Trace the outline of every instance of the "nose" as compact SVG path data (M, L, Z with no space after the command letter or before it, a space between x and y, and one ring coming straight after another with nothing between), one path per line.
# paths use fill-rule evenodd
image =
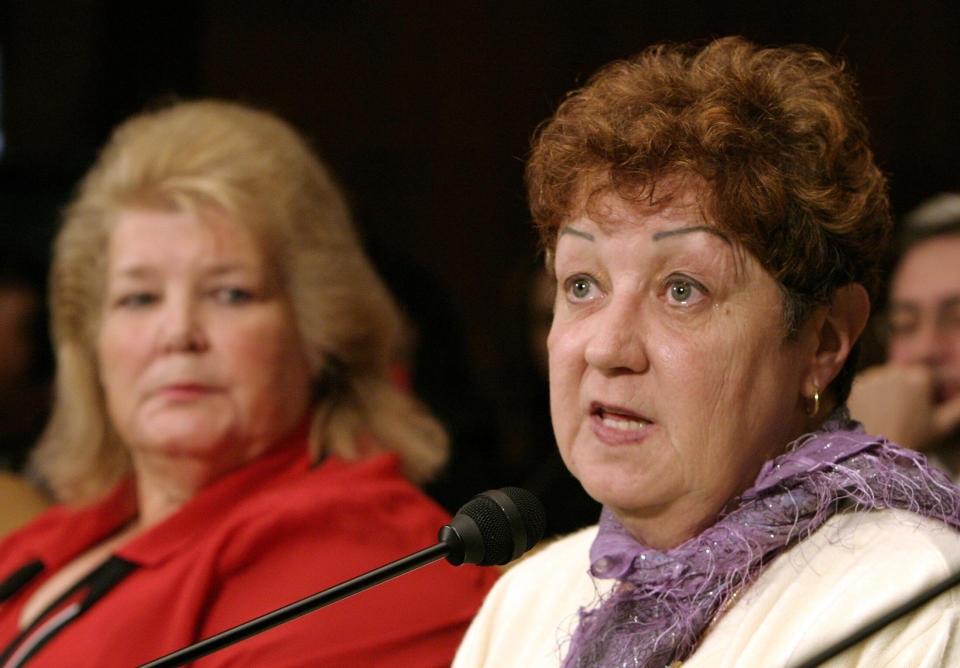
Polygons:
M588 338L585 348L585 360L590 366L606 374L631 373L643 373L647 368L649 363L645 342L645 325L642 310L638 300L626 297L620 298L615 296L589 318L588 329Z
M195 301L189 297L170 296L166 301L165 308L161 310L160 339L161 349L165 352L201 352L209 348L209 342Z

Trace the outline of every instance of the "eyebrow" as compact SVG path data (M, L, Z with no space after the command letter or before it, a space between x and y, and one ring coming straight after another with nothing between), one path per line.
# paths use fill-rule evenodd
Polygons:
M915 301L910 299L895 299L891 297L888 310L893 311L909 311L913 313L919 313L923 307ZM933 308L939 311L954 308L960 304L960 295L950 295L935 303Z
M149 264L133 264L126 266L122 266L117 269L114 275L119 277L137 279L150 279L163 273L162 269L148 263ZM250 268L242 263L224 263L222 264L215 264L201 268L202 275L209 277L216 277L244 271Z
M705 225L700 226L695 226L664 231L656 233L652 237L655 242L665 238L681 234L696 232L706 232L714 235L720 238L727 243L732 245L730 239L724 234L715 228Z
M592 241L596 240L593 235L589 233L581 231L575 228L569 226L565 226L559 231L559 236L566 234L571 234Z
M938 303L938 308L944 309L945 308L952 308L959 304L960 304L960 295L952 295L945 298Z

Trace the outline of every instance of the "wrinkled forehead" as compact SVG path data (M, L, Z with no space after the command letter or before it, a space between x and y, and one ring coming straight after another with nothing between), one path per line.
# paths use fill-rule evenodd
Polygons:
M579 215L574 218L587 217L605 232L627 225L635 225L638 220L656 217L666 228L695 226L704 227L716 227L702 206L696 193L686 190L634 199L608 189L594 193L576 210Z
M586 217L603 229L631 223L642 217L654 215L667 220L674 219L680 224L693 224L711 227L723 231L723 226L717 222L711 212L711 191L709 185L700 177L686 172L664 176L649 182L618 182L608 174L585 175L575 187L570 208L555 230L554 245L561 229L572 221Z
M715 221L702 202L700 189L688 188L664 188L640 199L627 198L610 188L594 191L575 209L577 217L569 216L560 223L552 252L548 257L548 268L552 270L558 246L565 237L581 238L589 242L600 241L600 237L610 238L616 245L629 238L642 239L660 256L664 254L691 253L709 254L715 264L728 266L737 281L749 280L759 271L765 271L753 254L726 229Z

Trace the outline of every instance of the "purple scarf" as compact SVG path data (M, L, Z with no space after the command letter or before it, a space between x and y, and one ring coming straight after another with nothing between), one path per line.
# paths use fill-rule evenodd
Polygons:
M621 582L595 608L582 610L563 668L638 666L660 668L690 657L711 621L738 590L752 582L776 556L813 533L834 513L888 508L905 509L959 528L960 492L943 473L928 466L923 455L864 433L860 424L850 420L845 408L839 410L817 431L793 442L785 454L765 463L754 485L741 496L736 507L699 535L664 553L647 547L636 541L607 509L602 512L598 535L591 548L591 574L598 578L614 578Z

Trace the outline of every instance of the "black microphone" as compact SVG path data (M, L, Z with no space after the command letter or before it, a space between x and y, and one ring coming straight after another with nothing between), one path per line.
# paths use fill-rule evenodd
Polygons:
M536 544L543 536L545 528L545 512L539 499L527 490L516 487L507 487L499 490L492 490L479 494L462 506L450 523L440 529L438 539L450 548L446 559L454 565L466 563L484 566L505 564L520 556Z
M544 508L538 498L528 491L516 486L480 493L462 506L453 519L439 530L437 544L318 593L226 630L145 664L139 668L170 668L183 665L245 639L444 557L452 564L502 565L518 557L531 548L542 538L546 524Z

